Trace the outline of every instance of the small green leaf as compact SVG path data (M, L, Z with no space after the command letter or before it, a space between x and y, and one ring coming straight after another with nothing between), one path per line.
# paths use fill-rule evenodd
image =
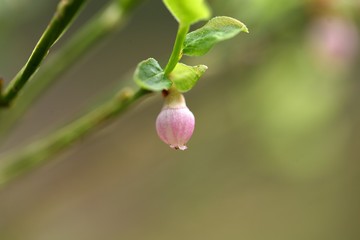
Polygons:
M171 87L172 83L169 79L165 77L164 72L160 65L159 64L155 59L151 58L148 59L143 61L139 63L135 71L134 75L134 79L137 84L141 87L148 90L155 91L160 91L164 89L168 89Z
M199 56L203 55L209 51L215 44L219 42L233 37L241 32L248 32L247 27L242 23L234 18L222 16L223 17L216 17L212 19L206 24L202 27L192 32L188 33L185 40L184 45L183 54L190 56Z
M210 8L208 6L205 1L206 0L163 0L163 1L165 5L179 23L187 24L190 25L201 20L205 20L209 18L210 18L211 14Z
M182 92L186 92L190 90L197 82L199 79L207 69L207 66L203 65L194 66L190 66L180 63L178 63L174 69L169 76L169 77L173 82L178 91Z

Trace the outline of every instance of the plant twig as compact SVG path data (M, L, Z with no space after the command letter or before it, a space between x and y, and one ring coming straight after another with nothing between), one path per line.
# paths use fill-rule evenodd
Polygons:
M88 50L107 36L119 28L119 25L123 23L127 16L142 0L123 0L121 5L118 1L113 1L109 4L91 19L54 55L49 58L49 61L44 64L34 76L33 80L22 93L21 97L17 99L17 103L15 107L0 111L0 117L1 121L0 128L0 139L4 137L11 129L11 128L23 114L37 97L63 73L76 63L81 57L85 55Z
M124 112L130 106L137 102L140 98L152 92L141 89L134 93L130 90L123 90L118 94L82 117L76 120L47 137L31 144L20 152L16 151L5 156L1 157L0 168L0 188L8 182L20 175L24 174L50 159L50 157L69 146L77 140L90 132L100 125Z
M165 73L165 75L169 75L179 61L181 59L182 55L183 44L187 33L188 33L190 26L186 24L179 24L179 26L176 38L172 52L168 62L166 66L164 71Z
M5 88L4 92L1 96L0 101L0 107L7 107L16 97L24 86L39 67L41 63L48 53L53 44L58 40L70 24L81 8L87 0L62 0L59 4L55 13L48 26L44 32L25 65L10 82L8 86Z

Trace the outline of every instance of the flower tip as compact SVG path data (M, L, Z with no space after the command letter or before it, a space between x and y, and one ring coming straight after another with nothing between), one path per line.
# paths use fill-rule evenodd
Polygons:
M178 146L170 145L171 148L175 150L182 150L183 151L187 149L187 146L185 145Z

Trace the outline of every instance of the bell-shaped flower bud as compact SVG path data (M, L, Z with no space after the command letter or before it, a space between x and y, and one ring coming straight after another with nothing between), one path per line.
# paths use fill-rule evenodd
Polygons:
M161 111L156 120L156 128L158 135L162 141L169 145L171 148L183 150L187 149L186 144L192 136L194 129L195 123L195 119L193 114L186 105L185 100L183 95L177 91L173 89L165 93L165 102L163 107Z

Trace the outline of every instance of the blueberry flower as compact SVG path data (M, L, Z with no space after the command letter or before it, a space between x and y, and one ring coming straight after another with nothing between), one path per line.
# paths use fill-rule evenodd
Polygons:
M186 105L185 101L184 96L175 89L170 90L165 92L165 102L163 107L161 111L156 120L156 128L158 135L162 141L169 145L171 148L183 150L187 149L186 144L192 136L194 130L195 124L195 119L193 114Z

